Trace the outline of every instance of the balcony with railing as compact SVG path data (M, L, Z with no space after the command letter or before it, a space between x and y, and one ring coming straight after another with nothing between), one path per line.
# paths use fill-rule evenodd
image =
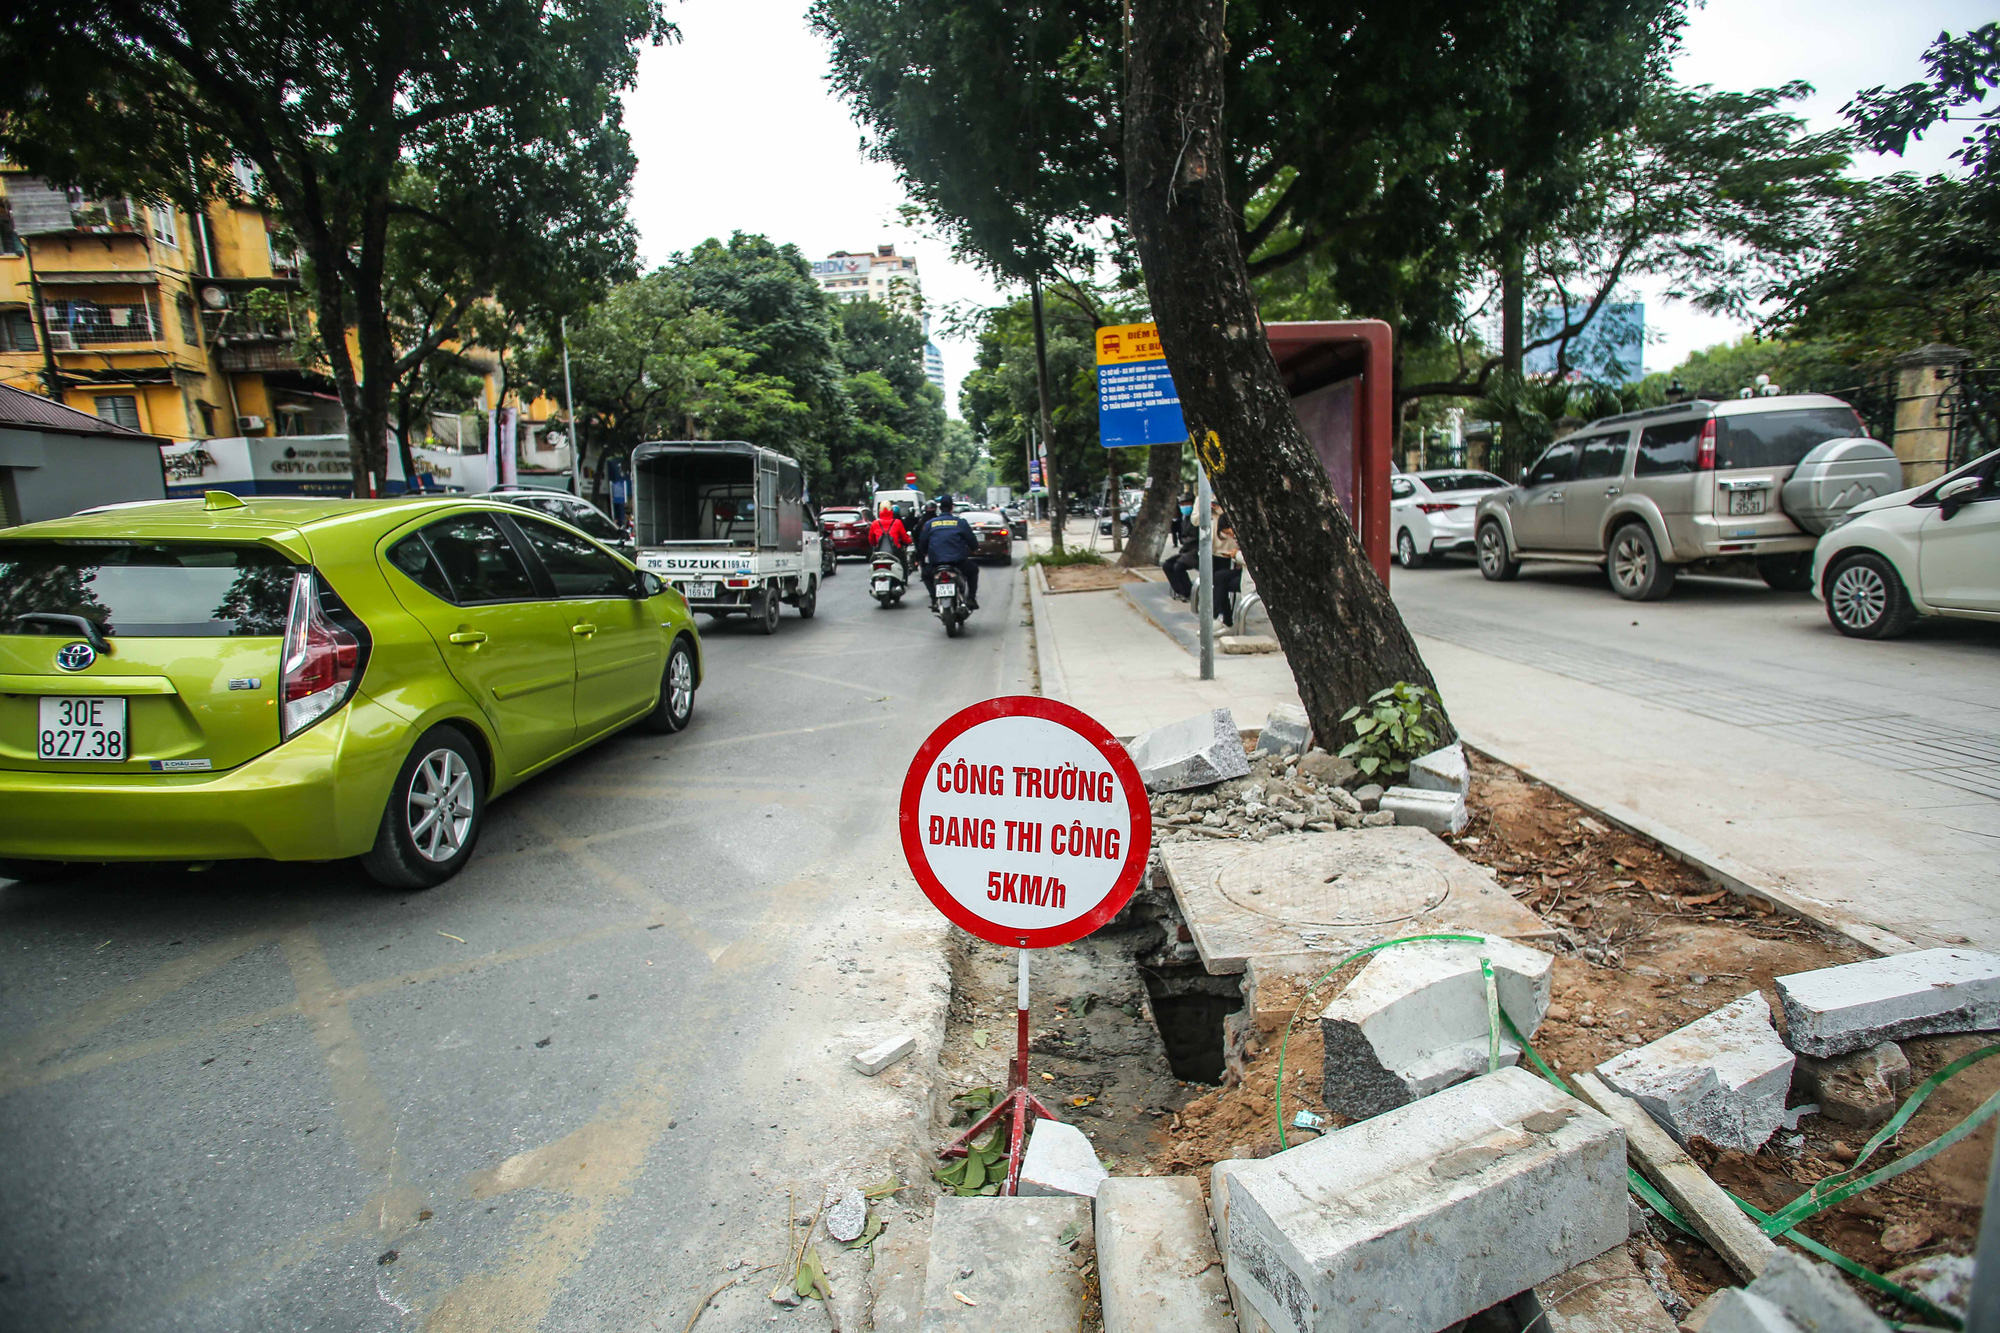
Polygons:
M121 300L71 297L51 294L45 288L43 305L51 349L57 352L109 349L116 350L153 350L161 345L165 338L154 295L148 291L135 300Z

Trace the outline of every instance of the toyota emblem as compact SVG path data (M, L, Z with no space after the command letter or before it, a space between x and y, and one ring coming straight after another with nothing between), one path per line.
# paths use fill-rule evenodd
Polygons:
M81 671L92 665L97 657L96 651L88 642L70 642L57 651L55 660L58 667L68 671Z

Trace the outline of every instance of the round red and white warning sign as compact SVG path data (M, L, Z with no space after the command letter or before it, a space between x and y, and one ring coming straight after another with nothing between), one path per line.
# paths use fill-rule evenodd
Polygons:
M941 724L921 746L904 781L900 809L901 835L907 862L929 900L955 924L992 943L1031 948L1050 948L1084 937L1113 917L1130 898L1148 864L1151 839L1150 806L1138 772L1123 747L1094 719L1067 704L1035 696L1006 696L968 707Z

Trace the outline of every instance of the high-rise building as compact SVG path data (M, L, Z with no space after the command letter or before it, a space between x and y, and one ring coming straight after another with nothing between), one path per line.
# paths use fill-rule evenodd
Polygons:
M941 352L930 339L930 318L923 310L916 258L898 255L893 244L878 245L872 252L837 252L812 265L813 275L823 290L840 302L871 300L907 314L918 315L923 321L926 339L923 357L925 377L943 392L944 374Z

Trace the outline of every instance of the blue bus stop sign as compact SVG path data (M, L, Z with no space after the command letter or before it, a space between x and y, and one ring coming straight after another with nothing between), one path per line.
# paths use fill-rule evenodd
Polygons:
M1108 448L1181 442L1187 436L1178 396L1160 346L1156 325L1148 323L1098 328L1096 338L1101 446Z

